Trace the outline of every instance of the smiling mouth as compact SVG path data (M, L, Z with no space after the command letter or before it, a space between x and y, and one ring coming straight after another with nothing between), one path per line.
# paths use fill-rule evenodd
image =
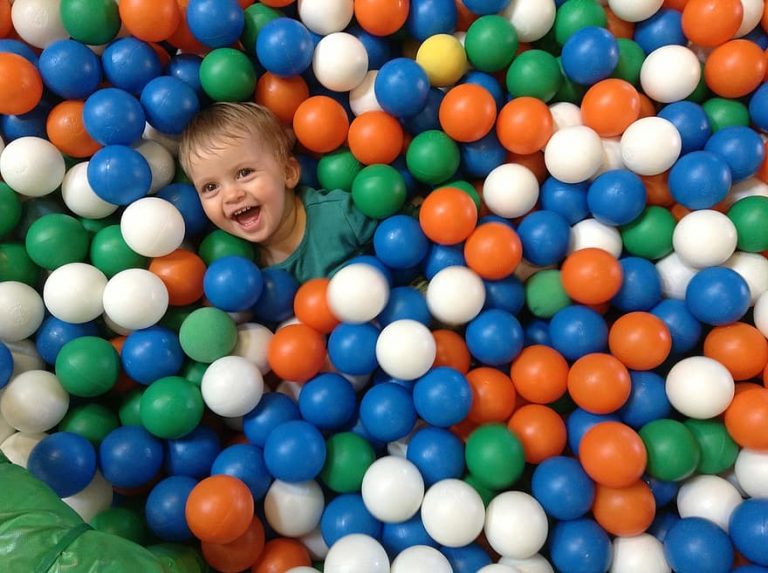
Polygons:
M260 218L261 208L260 206L247 206L232 213L231 217L237 224L246 229L250 229L254 227L258 224Z

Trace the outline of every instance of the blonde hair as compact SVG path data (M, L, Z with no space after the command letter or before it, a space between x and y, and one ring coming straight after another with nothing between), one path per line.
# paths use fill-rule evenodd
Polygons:
M256 137L266 145L280 162L285 163L291 157L294 141L290 133L286 131L272 111L261 105L249 102L216 102L198 113L188 124L182 134L179 146L179 161L185 172L189 173L190 158L204 149L216 149L217 144L236 141L252 135Z

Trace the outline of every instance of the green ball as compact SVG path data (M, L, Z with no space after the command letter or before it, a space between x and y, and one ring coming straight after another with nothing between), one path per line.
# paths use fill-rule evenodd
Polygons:
M558 63L561 67L562 82L559 88L551 100L557 102L567 102L576 104L580 104L587 90L587 86L582 85L572 81L563 73L562 68L561 59L557 58Z
M353 180L351 193L354 204L366 216L375 219L382 219L393 215L399 211L405 202L407 194L405 182L399 171L390 165L382 164L375 164L363 168Z
M627 225L621 228L621 235L624 247L630 254L652 260L660 259L670 253L673 248L672 239L676 222L674 216L665 208L658 206L648 206L640 216Z
M112 410L98 403L88 403L70 409L58 426L58 430L77 434L85 438L97 447L106 436L120 425L118 417Z
M204 405L200 389L188 380L178 376L171 376L156 380L144 392L140 401L140 415L143 427L152 434L163 439L178 439L189 433L196 428L201 421L204 409Z
M713 475L729 470L734 464L739 452L739 447L731 437L723 423L717 420L704 420L688 419L683 423L693 435L700 448L701 455L699 463L696 469L697 473Z
M706 100L712 97L712 94L709 89L706 82L703 62L701 65L701 73L699 81L695 89L685 100L701 104Z
M495 72L506 68L512 61L518 48L518 35L510 20L498 15L487 15L479 18L471 24L466 33L464 45L468 59L474 68L486 72Z
M586 27L594 26L599 27L607 27L607 17L604 9L597 0L568 0L557 9L554 25L556 41L562 46L576 32Z
M749 126L750 120L747 106L740 102L735 100L720 98L712 98L701 104L704 110L713 133L730 126Z
M235 102L248 100L253 94L257 78L253 64L246 54L239 50L231 48L219 48L213 50L204 57L199 70L200 81L203 89L208 96L215 101L228 101Z
M263 27L271 21L284 15L279 11L258 2L249 6L244 12L245 25L240 39L246 53L255 54L255 48L258 35Z
M159 322L159 324L173 331L178 333L184 320L196 309L201 307L198 305L191 305L187 306L169 306L166 311L166 312Z
M468 471L482 486L494 490L506 489L513 485L521 476L525 466L525 457L523 447L519 439L505 426L501 424L485 424L474 430L468 437L465 447L465 458Z
M90 237L85 229L77 219L68 215L60 214L49 214L40 218L30 226L25 239L25 247L31 259L39 266L48 270L53 270L65 264L84 261L88 253Z
M93 336L83 336L67 342L58 353L55 363L55 372L65 390L72 395L80 397L95 397L106 393L116 384L120 369L120 358L113 346L105 339Z
M317 176L320 186L325 189L340 189L350 192L352 189L352 185L355 178L362 169L362 165L348 149L344 148L325 155L318 160L317 171Z
M208 267L214 261L226 256L238 256L243 257L251 261L255 260L255 251L253 245L249 242L229 234L222 230L216 229L206 236L202 241L198 250L198 254L203 260Z
M119 408L118 415L122 426L141 426L140 403L145 388L141 387L133 390L125 396L122 403Z
M124 270L132 268L147 268L149 264L149 259L137 253L130 248L123 237L119 225L111 225L97 232L94 236L90 246L90 257L91 263L109 278Z
M188 357L199 362L210 363L230 353L237 343L237 328L233 319L224 311L211 307L197 309L188 315L182 324L179 333L179 338L182 349Z
M21 219L16 227L15 232L16 237L23 239L32 225L42 217L49 214L67 214L68 212L58 192L42 197L24 200L21 205L22 209L22 214Z
M140 545L146 543L147 531L143 520L136 512L124 507L111 507L99 513L92 518L90 525L97 531L114 535L124 538Z
M14 242L12 243L0 243L0 282L5 281L15 281L24 283L35 288L40 278L41 270L32 260L23 245Z
M92 236L96 234L100 231L112 225L119 225L120 219L113 216L109 216L102 219L93 219L82 217L78 219L88 233Z
M201 385L204 374L208 367L208 364L204 364L199 362L189 360L184 365L181 372L181 376L199 388Z
M658 419L646 424L639 430L639 434L645 445L647 453L647 473L658 479L666 481L678 481L690 476L695 472L699 464L701 457L700 447L692 432L681 422L670 419Z
M611 77L625 80L635 86L639 86L640 72L646 56L642 48L635 41L625 38L618 38L619 58L618 63L611 76Z
M738 239L737 246L739 250L750 252L759 252L768 249L768 197L755 195L743 198L732 205L728 211L727 215L736 227Z
M532 314L540 318L550 318L557 312L572 303L570 299L566 293L563 286L560 271L555 269L548 269L537 272L531 276L525 284L526 303Z
M324 465L319 476L320 480L331 490L337 493L351 493L361 491L363 478L368 468L376 459L375 452L369 442L357 434L350 432L342 432L333 435L326 442L327 453Z
M415 136L408 147L406 154L406 162L408 170L418 181L433 185L438 185L450 179L457 172L460 162L460 154L458 146L450 137L440 130L427 130Z
M117 35L121 24L117 3L112 0L61 0L60 7L60 13L62 24L69 35L74 39L85 44L94 45L102 45L107 43Z
M476 476L470 474L465 476L463 481L472 487L480 496L483 502L484 506L488 506L497 493L492 489L488 488L479 481Z
M506 79L506 86L509 93L513 98L525 96L534 97L543 101L547 102L555 96L563 83L563 77L559 63L556 57L545 51L532 49L522 53L515 58L507 70Z
M6 184L0 181L0 237L9 233L14 229L21 219L22 211L21 203L16 192Z

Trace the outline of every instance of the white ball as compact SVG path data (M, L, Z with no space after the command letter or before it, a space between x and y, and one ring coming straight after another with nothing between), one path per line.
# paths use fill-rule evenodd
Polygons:
M321 528L318 526L310 532L300 537L300 541L308 550L312 559L315 560L324 560L328 551L328 547L323 537Z
M613 542L613 557L609 573L671 573L671 568L665 559L663 544L655 537L646 533L630 537L616 537Z
M1 443L10 436L16 433L16 429L7 422L0 411L0 443ZM0 397L2 396L2 392L0 390Z
M730 268L738 273L747 282L750 292L750 304L754 305L762 294L768 290L768 261L762 254L737 251L721 266Z
M324 564L324 573L390 573L390 563L386 552L380 543L372 537L362 534L351 534L341 538L330 548Z
M760 295L755 304L753 313L755 326L757 327L764 336L768 337L768 292L765 292Z
M4 342L10 351L13 361L13 370L10 379L24 372L31 370L45 370L46 366L45 362L40 356L34 343L30 338L15 342Z
M485 508L481 497L473 487L464 481L456 479L445 479L434 484L427 490L422 504L421 515L425 529L432 538L440 544L449 547L462 547L474 541L483 529L485 518Z
M352 19L354 12L354 5L353 0L298 0L298 15L303 24L314 33L324 36L344 30Z
M486 510L484 530L487 539L492 548L502 556L524 559L535 555L541 548L545 542L548 534L548 523L546 514L537 500L530 495L521 491L508 491L498 495L491 501Z
M330 279L327 290L327 301L331 311L340 321L355 324L362 324L375 318L385 307L389 297L389 285L387 279L381 271L373 266L365 263L353 263L342 268Z
M12 10L11 15L13 27L20 37L26 42L37 48L44 48L57 40L69 38L69 34L64 27L60 15L60 0L15 0L12 4Z
M401 319L393 322L386 326L379 334L376 345L376 357L380 367L389 375L400 380L413 380L422 376L431 368L436 356L436 343L431 331L424 325L418 321L407 319Z
M502 557L498 563L515 567L521 573L554 573L554 569L547 559L540 554L536 554L526 559L516 559L508 557Z
M580 221L571 227L569 247L568 252L571 253L575 251L587 248L598 248L610 253L614 257L619 258L623 248L623 243L620 233L616 227L605 224L592 218L588 218Z
M318 573L318 570L312 567L306 566L300 566L298 567L294 567L290 569L287 570L286 573Z
M141 255L148 257L159 257L169 254L178 248L184 239L185 225L182 215L172 203L157 197L146 197L138 200L129 205L122 214L120 225L122 235L125 241L132 250Z
M248 359L238 356L224 356L210 364L203 375L201 386L201 391L204 402L209 409L220 416L229 417L242 416L253 410L261 399L264 388L263 377L258 367Z
M622 157L620 139L617 137L612 137L610 138L601 138L601 142L603 147L603 160L600 167L594 177L596 177L607 171L625 168Z
M60 186L65 174L65 164L62 154L53 144L44 139L31 136L19 138L8 143L0 156L0 178L19 194L31 197L40 197L50 194Z
M271 369L268 362L267 356L268 346L270 341L274 335L271 330L261 324L253 323L244 323L237 326L237 341L235 347L231 353L232 355L242 357L246 359L257 367L262 375L267 374Z
M664 0L608 0L608 5L615 15L622 20L629 22L637 22L648 19L660 9Z
M435 548L423 545L415 545L403 550L393 561L390 569L391 573L453 573L450 563L446 557Z
M175 157L178 157L179 137L180 136L167 134L159 131L147 122L142 135L142 139L154 141L160 144Z
M680 155L682 143L680 134L673 124L667 120L656 116L642 118L632 123L625 131L621 138L622 157L626 167L639 175L657 175L671 168Z
M673 234L673 247L682 262L692 267L701 268L720 265L726 261L733 254L736 249L738 237L736 228L732 221L724 214L714 210L696 210L684 216L676 225Z
M498 563L494 564L490 564L478 569L476 573L521 573L520 569L514 566Z
M449 266L436 273L428 285L426 295L427 304L430 312L435 319L446 325L459 325L466 324L478 315L485 303L485 287L483 281L474 271L464 266Z
M87 179L87 172L88 162L82 162L73 166L65 175L61 185L62 197L69 210L81 217L93 219L102 219L117 210L118 206L107 202L102 199L94 192Z
M363 478L361 492L364 504L370 513L379 520L386 523L396 523L408 520L418 511L424 496L424 481L418 469L413 463L402 457L392 456L385 456L375 461L366 471Z
M751 196L759 196L768 197L768 184L755 177L749 177L740 181L733 183L729 192L721 204L726 208L728 208L741 199Z
M0 449L11 462L24 468L27 467L28 458L32 449L43 439L49 434L43 433L34 433L16 432L10 436L0 444Z
M555 131L565 128L583 125L583 120L580 107L570 102L559 102L548 106L552 117Z
M310 533L319 524L325 504L322 490L315 480L303 482L289 483L279 480L274 480L271 485L264 499L264 513L269 526L281 535L289 537L298 537Z
M686 416L698 419L707 419L721 414L731 402L734 394L734 381L729 371L716 360L702 356L694 356L683 359L673 366L666 378L666 394L671 404L677 411Z
M682 100L689 96L696 88L701 78L701 68L699 60L694 52L684 46L676 45L666 45L656 49L647 56L642 65L640 75L641 86L648 97L658 102L665 103L670 103Z
M734 468L734 473L739 485L747 495L753 498L768 498L768 452L753 450L744 448L739 451L737 456Z
M42 370L36 370L23 373L11 380L0 397L0 413L11 426L21 432L34 433L44 432L56 426L63 418L69 406L69 396L62 386L59 380L53 373Z
M16 342L28 338L37 330L43 321L45 308L42 299L35 289L24 283L16 281L5 281L0 283L0 341Z
M103 313L103 294L108 281L106 277L97 267L84 263L75 262L64 265L56 269L48 276L43 289L43 299L49 312L57 318L63 321L76 324L87 322L96 318Z
M741 0L743 12L742 21L738 30L734 35L734 38L739 38L745 36L755 28L760 22L763 12L763 0Z
M541 39L553 26L556 14L556 5L554 0L513 0L501 11L500 15L508 19L514 27L521 42L531 42Z
M544 150L544 157L546 166L550 174L558 180L568 183L576 183L586 181L595 175L601 167L604 157L603 145L600 136L590 127L581 125L559 129L553 133Z
M728 532L730 516L734 510L742 501L741 494L731 483L721 477L713 475L699 475L686 480L678 490L677 499L677 508L681 518L690 517L699 517L707 519L713 522L726 532Z
M673 252L658 261L655 265L661 282L661 289L664 297L680 300L685 300L685 295L688 284L698 270L686 264L682 261L677 253Z
M175 161L169 150L164 147L161 143L151 140L145 140L134 149L141 154L147 162L151 171L151 178L150 193L154 193L171 183L175 175L176 167Z
M347 92L358 86L365 78L368 68L368 55L365 47L359 39L351 34L344 32L334 32L322 38L315 48L312 65L314 73L320 84L330 90L337 92Z
M483 184L483 200L490 211L497 215L507 218L514 218L527 214L535 205L539 196L539 184L533 172L521 164L507 163L494 168L486 177Z
M103 301L104 313L116 324L125 329L136 330L149 327L157 323L164 315L168 307L168 293L164 283L158 276L147 270L136 268L121 271L109 279L103 292Z
M366 74L363 80L360 84L350 91L349 96L349 100L350 108L355 116L357 116L368 111L383 111L375 95L375 81L378 71L376 70L369 70Z
M86 523L90 522L93 517L99 513L111 507L113 499L113 489L111 484L105 480L101 473L97 470L91 482L83 489L70 497L62 498L62 501L75 511Z

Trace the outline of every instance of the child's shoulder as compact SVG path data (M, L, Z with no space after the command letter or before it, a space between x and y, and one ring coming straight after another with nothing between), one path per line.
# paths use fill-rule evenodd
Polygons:
M316 205L338 203L344 205L348 205L352 203L352 198L350 193L341 189L318 189L307 186L303 186L297 190L301 199L305 206L312 206Z

